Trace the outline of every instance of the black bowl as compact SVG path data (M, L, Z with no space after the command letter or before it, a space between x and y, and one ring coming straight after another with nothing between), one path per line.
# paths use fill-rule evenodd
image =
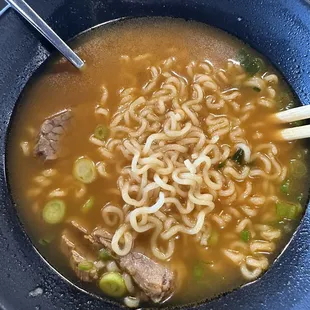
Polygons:
M68 0L28 0L29 4L66 40L91 27L110 20L128 16L171 16L197 20L220 28L242 39L267 57L281 71L300 99L305 104L310 102L310 6L307 0L260 0L254 1L244 0ZM54 309L79 310L120 309L120 305L96 297L74 286L63 278L42 259L23 230L8 191L5 174L5 140L11 115L17 100L27 81L53 50L49 44L18 16L10 7L0 15L0 150L2 160L0 164L0 270L1 274L0 289L0 307L7 310L50 310ZM310 215L307 211L298 231L286 250L261 279L214 300L189 307L199 309L294 309L298 310L310 308L310 231Z

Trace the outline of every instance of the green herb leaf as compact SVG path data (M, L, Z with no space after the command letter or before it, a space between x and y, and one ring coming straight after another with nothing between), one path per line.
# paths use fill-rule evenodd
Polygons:
M259 72L265 70L265 65L262 59L260 58L255 57L249 53L246 49L242 48L239 52L237 56L237 60L241 63L240 64L248 74L253 76L254 75Z
M246 49L245 48L241 48L243 49L240 49L238 55L237 54L237 59L240 63L241 64L247 64L249 61L250 56Z

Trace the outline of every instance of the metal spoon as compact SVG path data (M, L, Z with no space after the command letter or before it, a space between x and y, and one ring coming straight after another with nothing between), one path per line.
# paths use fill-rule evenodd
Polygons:
M84 66L84 62L78 56L44 21L24 0L6 0L7 4L8 3L23 17L43 35L59 52L73 64L76 68L80 69Z

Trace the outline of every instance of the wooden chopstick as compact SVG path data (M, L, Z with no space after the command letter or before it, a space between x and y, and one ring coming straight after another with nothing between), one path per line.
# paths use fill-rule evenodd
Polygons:
M307 106L303 106L283 111L276 113L272 115L270 120L275 123L282 124L294 122L301 120L304 120L310 118L310 105L305 105ZM289 141L307 138L310 138L310 125L306 125L302 126L295 127L282 129L277 131L274 137L279 140L284 140Z
M277 139L289 141L301 139L308 138L310 137L310 125L303 125L305 126L301 126L295 127L282 129L280 130L276 133L276 137Z
M305 119L310 118L310 105L305 105L307 106L303 106L295 108L294 108L276 113L273 116L272 114L272 119L274 122L281 123L288 123L300 120L304 120Z

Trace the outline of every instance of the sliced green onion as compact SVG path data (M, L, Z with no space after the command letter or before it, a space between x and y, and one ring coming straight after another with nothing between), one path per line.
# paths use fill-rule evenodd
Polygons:
M253 87L252 89L256 92L260 92L262 90L258 87Z
M42 216L45 222L51 224L57 224L63 221L64 217L65 217L66 207L65 203L61 200L57 199L56 199L49 201L44 207L42 212Z
M239 148L234 154L232 157L232 160L239 164L240 166L243 162L244 157L244 153L243 149Z
M266 71L266 67L265 63L261 58L257 57L255 57L253 61L255 64L255 66L257 70L258 71L254 73L254 74L258 72L262 72Z
M307 168L303 161L295 159L290 162L290 172L293 177L297 178L301 178L307 175Z
M94 266L93 262L87 261L83 261L78 264L78 269L82 271L89 271L94 268Z
M109 251L104 248L102 248L101 250L100 248L98 255L100 259L104 261L111 260L111 258L113 258Z
M46 246L50 244L52 240L51 238L43 238L39 239L39 244L43 246Z
M293 157L300 160L305 160L307 158L309 151L307 148L300 148L302 149L297 149L295 153L297 155L293 156Z
M82 209L81 209L83 213L87 213L91 208L93 208L95 200L94 197L90 197L85 203L82 207Z
M91 183L96 179L97 174L95 165L93 161L85 157L81 157L76 160L74 164L73 170L73 174L76 179L86 184Z
M276 213L279 219L289 219L294 220L292 219L297 219L301 212L302 212L302 206L301 208L300 204L296 204L280 201L276 203Z
M290 100L290 96L288 92L284 91L280 93L278 97L278 101L279 101L284 104L285 104Z
M290 179L286 179L285 182L284 180L280 187L281 192L285 194L288 194L290 191L291 181Z
M283 226L282 228L285 233L289 233L292 232L293 228L292 224L290 222L286 222Z
M204 275L205 271L204 267L203 265L199 263L200 264L195 265L193 269L193 275L194 279L198 281L202 279Z
M297 201L301 203L303 201L304 195L305 194L301 193L297 196Z
M296 105L294 101L291 100L286 104L285 109L288 110L294 108Z
M278 104L280 109L284 109L287 110L292 108L295 107L295 103L292 98L292 96L287 92L285 91L281 93L278 98L277 101Z
M208 246L214 246L218 243L219 237L219 235L217 231L213 230L212 230L208 239Z
M108 127L107 127L103 125L98 125L95 130L94 133L95 138L99 139L99 140L103 141L107 139L109 135L109 131Z
M301 188L299 182L295 179L289 178L291 179L288 179L284 180L280 187L280 191L286 195L288 195L292 198L293 197L297 197L300 192Z
M211 263L203 261L199 260L201 261L196 262L194 266L193 267L192 273L193 277L196 281L200 281L203 280L204 277L205 279L206 271L207 266Z
M276 219L267 221L266 224L272 226L272 227L281 229L281 226L282 228L284 222L283 221L283 220L278 218Z
M251 237L251 233L247 230L244 230L240 232L240 237L242 241L247 242L249 241Z
M126 291L126 286L123 278L121 274L117 272L109 272L104 274L103 274L99 281L99 286L102 291L106 294L113 297L121 297L125 295L127 290Z

